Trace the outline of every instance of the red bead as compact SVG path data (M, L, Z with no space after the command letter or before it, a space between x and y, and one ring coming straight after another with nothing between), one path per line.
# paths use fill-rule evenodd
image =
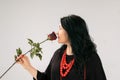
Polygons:
M71 62L67 64L66 59L66 51L65 51L62 57L62 59L60 65L60 73L61 77L65 77L70 71L74 63L74 59L70 61ZM63 70L65 70L64 74L63 71Z

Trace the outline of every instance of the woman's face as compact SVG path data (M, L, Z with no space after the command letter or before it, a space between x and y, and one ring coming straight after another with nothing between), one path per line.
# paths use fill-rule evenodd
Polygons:
M60 25L59 27L58 36L58 43L67 44L69 44L69 40L68 35L64 28Z

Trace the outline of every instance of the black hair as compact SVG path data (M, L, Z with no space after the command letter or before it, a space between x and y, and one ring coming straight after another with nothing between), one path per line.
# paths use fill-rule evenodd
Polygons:
M62 17L60 21L61 21L61 24L63 28L64 28L68 35L72 49L73 55L74 53L75 60L75 64L78 69L79 69L81 76L83 76L84 72L83 74L84 70L83 72L84 69L83 69L86 62L93 53L96 53L96 46L91 39L91 37L90 37L88 29L85 21L80 16L74 15L67 15L69 16ZM66 45L61 46L63 47L63 46L65 47Z

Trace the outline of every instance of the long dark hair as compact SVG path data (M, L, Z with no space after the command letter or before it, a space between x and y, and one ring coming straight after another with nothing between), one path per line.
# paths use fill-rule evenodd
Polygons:
M74 15L69 15L61 18L61 23L62 27L66 30L67 34L68 34L72 49L73 54L74 54L75 59L75 63L77 70L78 68L82 77L83 75L83 69L86 62L93 53L96 53L96 47L92 40L91 39L91 38L88 31L86 23L80 16ZM64 47L65 47L65 45L61 46Z

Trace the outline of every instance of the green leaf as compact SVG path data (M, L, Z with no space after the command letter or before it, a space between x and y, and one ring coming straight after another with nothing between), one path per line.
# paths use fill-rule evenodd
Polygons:
M39 48L40 46L40 44L38 43L36 43L36 47Z
M28 43L32 46L33 45L33 41L30 39L28 39Z
M17 56L18 56L22 54L22 51L19 47L17 50L16 48Z
M34 55L36 54L35 49L36 48L32 48L30 52L30 56L33 60Z
M38 53L42 53L42 48L40 47L40 43L35 43L30 39L27 40L30 42L28 42L31 46L32 50L31 48L30 54L30 58L31 56L32 60L35 54L38 58L39 56L40 61L42 57L42 55Z
M38 52L39 52L39 50L36 46L35 48L35 51Z
M40 54L36 54L36 56L38 56L41 61L42 59L42 55Z
M43 53L42 50L42 48L39 48L40 51L38 52Z

